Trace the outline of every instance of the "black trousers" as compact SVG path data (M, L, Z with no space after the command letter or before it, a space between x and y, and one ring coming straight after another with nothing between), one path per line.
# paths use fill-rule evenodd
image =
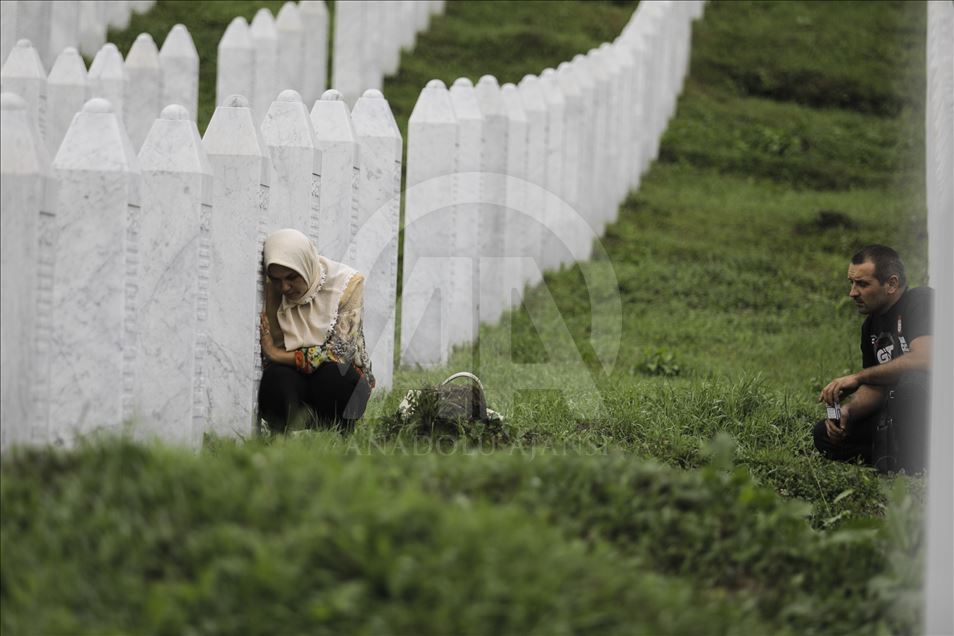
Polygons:
M259 389L259 413L273 432L284 432L291 418L305 406L310 407L320 423L350 430L356 420L363 416L371 391L368 381L352 365L324 362L312 374L305 374L290 366L273 363L264 369Z
M890 389L895 394L890 403L886 401L879 410L861 420L849 420L848 433L844 439L836 443L828 438L824 419L815 424L813 434L815 447L825 457L838 461L853 462L861 459L865 464L876 465L875 440L879 423L884 415L885 409L889 409L898 434L897 467L911 473L923 470L926 465L929 423L929 376L924 373L909 373Z

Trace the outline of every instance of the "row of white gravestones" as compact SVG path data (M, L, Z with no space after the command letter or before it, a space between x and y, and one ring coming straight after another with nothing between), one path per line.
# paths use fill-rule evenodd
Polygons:
M136 433L195 446L205 432L246 435L253 429L260 364L256 313L261 310L261 248L266 232L285 226L307 229L325 254L333 253L326 241L335 241L342 257L365 273L365 334L379 388L387 390L392 382L402 139L388 104L379 91L369 90L350 113L338 92L327 91L309 114L297 92L285 90L271 106L260 131L245 97L233 96L216 110L203 139L185 107L170 104L155 122L137 156L122 123L106 99L91 98L74 119L51 165L25 100L14 94L3 93L2 154L3 192L2 448L21 442L71 442L76 436L134 421ZM345 164L346 179L329 179L333 186L325 189L324 171L333 171L327 156Z
M427 28L430 15L443 12L445 3L441 0L369 0L362 2L342 2L335 5L332 83L340 90L349 104L353 103L365 88L381 89L384 77L395 73L398 68L401 49L413 47L417 32Z
M91 56L105 43L108 27L127 29L132 12L145 13L155 4L154 0L137 1L117 0L3 0L0 4L0 60L5 60L17 41L27 39L33 42L45 67L49 68L62 50L68 47L78 48L84 55Z
M219 43L216 88L217 105L231 94L250 95L256 118L260 119L280 91L290 89L298 91L306 103L312 103L323 93L326 84L329 19L324 0L303 0L299 3L285 2L276 18L266 7L257 11L250 25L241 15L232 20ZM353 104L362 91L368 88L380 90L384 75L396 72L401 48L412 45L417 31L426 27L429 15L444 8L442 2L401 0L397 2L344 2L337 5L333 62L335 82L348 104Z
M954 384L954 336L949 328L944 328L954 311L954 257L950 248L954 238L954 5L946 2L929 2L927 10L927 84L925 108L926 174L926 193L928 213L929 279L935 290L933 355L932 392L929 473L926 519L926 569L923 587L925 600L923 632L929 634L954 633L954 612L950 600L954 594L954 548L950 539L954 533L954 507L951 495L954 473L949 457L954 438L950 423L954 400L950 387Z
M0 72L2 90L21 94L27 101L29 110L51 155L55 154L73 117L90 97L104 97L122 118L134 147L138 150L164 104L175 103L185 106L191 117L195 119L198 103L198 54L188 30L181 24L173 26L159 50L150 35L142 34L137 37L125 60L114 44L106 43L97 53L88 71L78 51L70 46L60 52L48 76L38 53L29 40L20 40L10 53Z
M426 366L445 363L453 345L474 342L479 323L492 323L520 300L523 287L539 282L544 271L589 258L595 240L616 217L618 207L654 157L688 69L691 20L701 15L702 3L642 2L619 38L536 76L526 75L518 85L499 86L492 76L481 77L476 86L463 77L449 88L434 79L422 91L409 120L401 339L401 363Z
M326 90L328 13L324 0L303 0L299 3L285 2L276 18L267 8L258 9L250 25L244 17L236 17L231 21L218 45L216 103L220 105L231 94L249 95L256 120L260 121L272 102L282 90L291 89L302 95L305 103L313 103Z

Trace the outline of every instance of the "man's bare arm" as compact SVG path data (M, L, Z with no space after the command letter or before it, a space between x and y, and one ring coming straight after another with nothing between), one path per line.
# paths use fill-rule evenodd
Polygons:
M925 335L917 338L910 343L910 352L886 363L866 368L857 373L834 379L823 389L819 399L831 405L843 393L853 392L863 386L889 386L895 384L904 373L911 371L929 371L931 362L930 355L932 344L932 337Z
M874 366L864 369L858 374L860 383L865 385L886 386L896 384L903 374L912 371L922 371L926 372L930 370L932 341L932 337L925 335L917 338L911 342L909 352L884 364Z

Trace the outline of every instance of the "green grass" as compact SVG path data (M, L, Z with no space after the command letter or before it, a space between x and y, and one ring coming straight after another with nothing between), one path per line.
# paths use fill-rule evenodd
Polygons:
M3 460L0 485L0 625L9 633L557 633L912 633L918 630L922 477L882 477L867 468L823 461L811 446L811 425L823 414L815 398L828 379L859 367L858 318L846 299L845 272L852 251L869 242L885 242L900 249L915 285L926 279L922 117L924 5L919 3L715 2L695 28L691 75L653 167L621 207L590 261L549 274L499 325L482 327L478 344L455 351L447 369L402 370L351 437L329 432L240 444L211 440L200 455L154 446L97 440L74 452L18 453ZM629 17L631 3L451 3L384 88L402 128L424 82L493 73L504 83L554 65L616 34ZM422 437L396 427L392 415L405 391L462 368L474 369L486 383L490 405L508 415L506 436ZM225 30L210 6L159 2L145 23L165 15L158 42L172 23L207 16L209 33Z

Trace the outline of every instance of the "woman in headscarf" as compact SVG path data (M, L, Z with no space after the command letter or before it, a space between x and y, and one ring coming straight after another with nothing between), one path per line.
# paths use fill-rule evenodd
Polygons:
M363 414L374 383L369 356L366 351L362 320L364 277L354 269L320 256L314 244L300 231L284 228L269 235L264 244L264 263L266 271L266 310L261 317L261 344L265 365L259 390L259 413L273 432L284 432L290 418L307 405L321 421L349 430Z

